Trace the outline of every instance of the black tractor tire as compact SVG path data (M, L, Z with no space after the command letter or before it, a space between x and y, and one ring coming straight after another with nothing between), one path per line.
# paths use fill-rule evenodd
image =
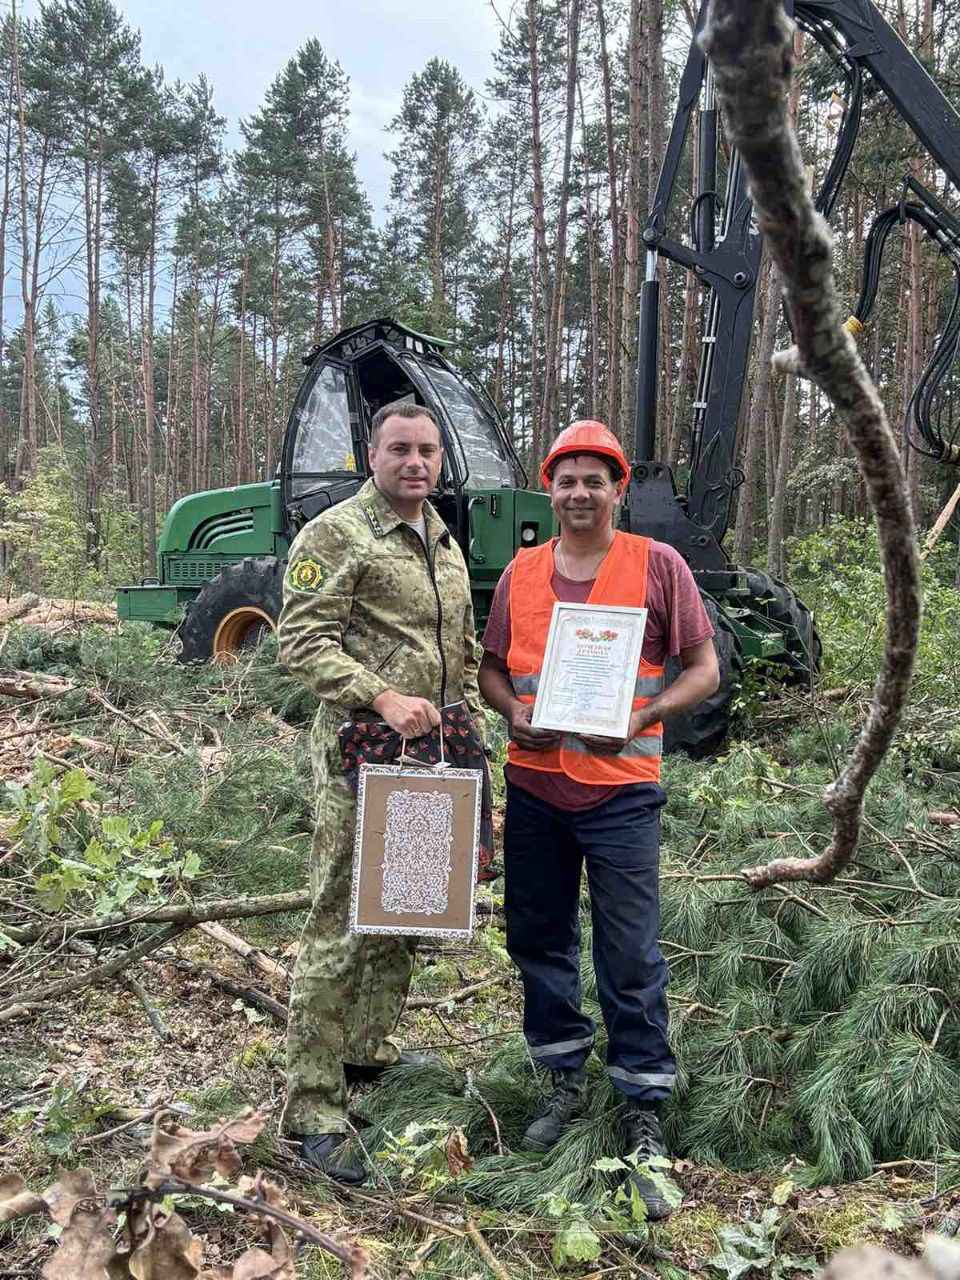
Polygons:
M725 620L713 599L703 594L702 600L715 631L714 643L720 672L720 682L715 693L690 710L669 718L664 725L664 753L684 751L693 758L701 758L719 749L729 734L734 700L739 690L742 661L736 636ZM682 669L679 658L668 658L665 667L665 685L669 686L679 675Z
M750 607L783 629L787 652L775 661L786 669L785 683L809 686L821 668L822 645L810 610L789 586L761 570L749 569L745 572L751 596Z
M268 630L275 630L282 603L283 562L272 556L245 557L230 565L206 584L189 604L177 634L181 642L180 661L184 663L213 660L224 663L237 660L241 654L255 648Z

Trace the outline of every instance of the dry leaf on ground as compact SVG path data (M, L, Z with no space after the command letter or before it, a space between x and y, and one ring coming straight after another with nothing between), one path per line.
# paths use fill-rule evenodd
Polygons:
M0 1176L0 1223L6 1223L22 1217L37 1213L46 1213L47 1205L43 1198L27 1189L24 1179L17 1173L10 1172Z
M59 1170L58 1180L43 1192L43 1199L49 1209L50 1215L53 1221L64 1227L70 1223L76 1206L82 1201L97 1201L97 1192L92 1172L84 1167L76 1170Z
M192 1234L184 1220L175 1212L167 1214L156 1206L148 1205L145 1213L136 1215L135 1230L139 1238L129 1260L129 1271L134 1280L195 1280L199 1274L203 1256L203 1242Z
M118 1254L113 1237L117 1219L113 1209L90 1210L78 1205L61 1237L58 1249L44 1266L42 1272L43 1280L131 1280L126 1256Z
M203 1182L215 1170L228 1178L236 1177L242 1167L235 1143L250 1143L260 1134L267 1120L266 1111L248 1112L209 1130L193 1131L174 1123L170 1129L163 1128L164 1122L169 1123L169 1112L156 1116L150 1148L150 1172L147 1179L147 1186L157 1186L170 1174L190 1182Z
M446 1141L445 1148L448 1170L452 1178L457 1178L462 1173L470 1171L474 1163L473 1158L469 1155L466 1136L461 1128L456 1128L451 1131Z

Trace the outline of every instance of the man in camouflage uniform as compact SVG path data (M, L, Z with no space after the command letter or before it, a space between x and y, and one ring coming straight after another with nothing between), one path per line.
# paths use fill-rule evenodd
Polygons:
M316 789L316 821L310 869L313 905L303 931L295 969L287 1041L287 1101L281 1127L301 1141L304 1159L341 1181L362 1181L363 1167L344 1145L347 1129L345 1063L363 1075L412 1059L389 1039L401 1013L411 975L415 945L412 939L350 934L347 925L356 812L354 795L344 776L336 730L359 710L371 710L404 738L414 739L440 724L439 707L464 700L479 723L478 660L468 574L460 548L426 497L436 485L442 463L441 435L430 410L406 403L382 407L373 419L369 455L372 475L355 496L318 515L299 533L290 550L279 629L280 661L322 700L312 728L311 750Z

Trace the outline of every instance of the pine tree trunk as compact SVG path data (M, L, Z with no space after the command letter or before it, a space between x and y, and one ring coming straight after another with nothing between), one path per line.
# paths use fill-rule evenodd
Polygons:
M541 425L545 398L540 395L540 378L542 359L538 334L545 329L543 318L552 308L544 277L548 259L546 236L540 89L539 48L537 28L538 0L527 0L527 23L530 63L531 121L531 155L533 186L533 211L534 243L532 261L530 375L531 398L530 409L531 433L531 470L536 475L544 452Z
M159 160L155 157L151 176L150 199L150 222L147 273L146 307L141 306L141 347L144 401L145 486L146 518L145 538L148 572L153 576L156 572L156 459L155 455L156 417L154 370L154 327L156 284L157 221L160 179Z
M496 356L493 392L493 401L502 413L504 408L503 393L505 346L510 299L510 291L517 178L517 153L515 148L511 168L510 186L508 201L506 233L503 244L503 255L499 286L498 321Z
M597 229L591 195L591 178L588 159L585 154L580 178L583 194L585 234L587 254L589 301L588 327L589 335L589 360L587 384L587 401L583 407L587 418L593 418L600 414L600 389L599 385L600 341L599 255L597 247ZM582 135L586 136L587 130L581 83L578 76L577 84ZM571 415L573 409L568 409L567 418Z
M179 348L180 334L177 325L178 283L180 259L174 254L173 260L172 295L171 299L166 383L164 449L163 456L163 499L164 510L168 510L171 503L171 483L172 441L176 428L176 418L174 408L174 390L175 370L179 373L179 362L175 362L175 350Z
M545 346L545 366L541 435L543 441L549 441L558 422L559 408L557 393L561 355L561 337L564 319L563 299L565 295L566 253L572 148L575 119L577 73L580 26L581 0L571 0L568 20L565 119L564 139L553 278L552 305L548 313Z
M330 303L332 333L338 333L340 326L339 297L339 286L337 276L337 264L336 239L333 214L330 196L324 135L321 128L319 139L322 185L324 204L324 260L326 272L326 280ZM267 476L272 475L272 470L268 459Z
M32 278L29 227L29 188L26 161L27 145L25 100L21 74L19 22L14 4L12 11L12 46L11 71L16 99L19 152L19 184L21 263L21 281L23 316L24 356L19 445L14 466L14 485L36 472L37 463L36 404L36 322L35 299L31 287Z
M784 404L773 498L770 505L768 521L767 568L771 575L782 578L784 574L784 537L787 488L792 456L792 449L797 413L797 375L790 373L786 378Z
M756 490L759 476L759 462L766 438L765 424L770 382L770 362L774 350L781 295L781 284L778 271L769 263L766 269L766 285L763 320L756 362L756 382L748 411L743 458L744 481L740 490L734 538L733 556L736 563L747 564L751 554L754 538Z
M14 123L18 115L13 70L14 17L10 17L0 28L0 52L6 68L7 91L5 99L5 119L2 190L0 194L0 366L6 357L5 298L3 283L6 279L6 254L8 223L14 197L13 159L14 155ZM5 405L0 402L0 455L3 459L3 468L0 472L0 482L7 479L12 455L9 439L10 424Z
M642 34L639 0L631 0L628 54L628 104L627 165L624 198L625 235L623 261L623 281L620 312L621 325L620 344L623 369L621 374L618 419L620 438L632 445L633 408L636 384L637 304L639 278L641 175L641 137L643 121Z
M241 470L244 453L246 409L245 394L246 330L245 326L247 290L249 267L249 254L244 250L241 266L240 301L238 321L239 329L239 344L237 390L237 411L235 427L236 440L234 464L235 484L241 484Z
M620 427L618 415L620 394L620 310L622 282L620 214L610 64L607 42L607 27L603 0L596 0L599 41L600 65L604 107L604 136L606 153L610 243L610 259L607 298L607 319L606 342L607 373L605 397L607 426L620 438Z
M204 466L202 487L210 488L210 463L213 408L212 403L212 388L216 359L217 329L220 316L220 308L224 283L224 270L222 260L218 258L213 284L213 291L210 304L206 338L206 345L203 384L203 410L202 431Z

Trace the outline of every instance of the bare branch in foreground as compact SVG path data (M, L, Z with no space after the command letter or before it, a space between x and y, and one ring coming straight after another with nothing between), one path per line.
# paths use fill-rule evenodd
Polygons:
M98 933L139 923L177 923L189 928L203 921L241 918L308 909L312 902L309 889L278 894L247 897L211 899L176 905L167 904L113 913L109 915L83 917L73 920L52 918L46 922L24 926L0 922L0 928L13 941L20 944L36 941L45 937L67 937Z
M107 980L151 953L162 947L185 931L189 926L174 924L165 929L154 931L145 941L114 956L104 963L65 979L38 985L22 992L0 1004L0 1020L5 1020L3 1016L8 1010L19 1010L34 1003L45 1002Z
M832 839L823 854L810 859L784 858L742 872L754 890L787 880L829 881L849 863L857 847L866 786L883 759L897 727L909 689L916 650L920 617L919 567L913 517L900 458L881 401L851 337L842 326L831 262L831 238L826 224L813 208L796 139L788 122L787 97L793 62L792 28L778 0L712 0L701 43L712 64L728 136L741 155L748 177L758 223L779 269L803 373L827 393L857 457L876 519L886 590L886 638L882 665L865 723L842 771L824 793L824 802L833 819Z

